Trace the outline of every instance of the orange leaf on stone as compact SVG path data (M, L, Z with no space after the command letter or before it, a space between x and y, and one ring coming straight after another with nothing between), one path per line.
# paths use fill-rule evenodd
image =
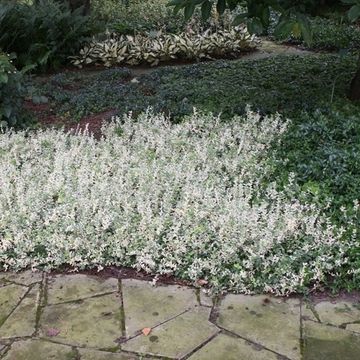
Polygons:
M151 328L145 327L147 328L143 328L142 331L143 335L148 336L150 334L151 330Z

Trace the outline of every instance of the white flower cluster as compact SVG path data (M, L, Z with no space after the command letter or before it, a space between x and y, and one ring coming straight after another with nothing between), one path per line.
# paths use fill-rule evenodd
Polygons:
M336 273L346 260L346 252L352 241L339 241L341 230L336 230L313 205L304 205L291 196L290 190L278 192L274 183L264 189L263 180L270 170L266 157L272 143L279 140L287 125L278 117L262 117L249 111L243 118L236 117L229 123L224 123L214 116L194 113L180 124L171 124L163 115L154 115L149 111L135 119L130 116L115 120L103 129L103 137L98 141L85 133L69 134L54 130L45 130L30 134L22 132L0 134L0 266L6 269L17 269L43 266L50 269L67 263L79 268L112 265L130 266L161 274L170 274L194 280L206 278L215 288L246 292L261 290L284 294L295 291L305 283L318 284L325 276Z

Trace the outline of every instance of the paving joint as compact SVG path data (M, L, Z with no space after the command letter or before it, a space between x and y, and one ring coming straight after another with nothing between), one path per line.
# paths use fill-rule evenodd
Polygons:
M303 321L304 323L303 314L304 301L301 298L300 303L300 320L299 318L300 324L300 330L299 328L300 334L300 349L301 359L303 359L304 353L305 342L304 335L304 326Z
M314 306L313 302L308 300L306 300L306 304L315 317L320 324L321 322L321 320L319 315Z
M29 285L27 285L20 283L12 281L5 279L4 278L3 286L1 287L5 287L11 285L15 285L24 287L28 288L28 287L37 283L38 283L40 282L33 283Z
M147 358L162 360L174 360L174 358L167 357L161 356L154 354L148 354L140 352L136 352L127 350L120 350L122 351L118 353L120 354L122 353L124 354L136 356L138 357L139 356L142 358L149 359Z
M35 326L35 330L33 336L37 336L39 334L40 326L41 326L40 323L42 313L43 305L42 303L44 300L46 288L46 277L45 273L43 273L42 278L42 280L40 284L39 293L39 297L36 311Z
M184 314L188 312L193 308L191 307L178 314L159 323L151 327L151 331L156 328L169 322ZM142 335L141 329L139 329L136 333L128 338L122 338L122 337L118 339L119 344L124 344L133 339L138 337Z
M77 299L54 303L49 303L45 306L51 307L49 306L55 306L67 304L72 304L81 303L86 300L97 298L110 295L116 293L118 293L118 290L114 290L114 291L102 293L89 296L82 297Z
M270 352L271 352L279 357L279 359L284 360L293 360L286 356L275 351L261 344L255 342L250 339L239 335L232 331L226 329L219 325L217 325L218 328L222 330L223 333L228 335L230 334L234 337L239 338L248 342L249 343L253 344L257 347L261 348Z
M121 324L121 331L122 335L121 338L126 339L126 330L125 317L125 313L123 297L124 297L123 295L122 282L120 278L118 278L118 286L120 298L120 314L121 320L120 318Z
M186 360L196 353L198 351L209 343L218 336L223 331L219 329L218 329L219 331L211 336L209 338L199 345L189 353L181 358L179 359L182 360Z
M215 325L218 326L217 323L216 324L220 311L219 306L221 302L222 298L221 296L215 296L213 299L213 305L211 308L210 314L209 317L209 322L210 322Z
M101 348L97 347L88 346L76 345L67 343L60 340L57 340L56 337L49 338L44 336L40 336L36 337L32 337L32 339L36 340L40 340L42 341L65 346L72 348L85 349L93 350L100 351L101 351Z
M25 293L16 304L14 308L7 314L7 316L2 319L0 324L0 328L4 325L9 317L14 313L21 303L31 291L33 286L32 284L31 286L27 287L27 291Z

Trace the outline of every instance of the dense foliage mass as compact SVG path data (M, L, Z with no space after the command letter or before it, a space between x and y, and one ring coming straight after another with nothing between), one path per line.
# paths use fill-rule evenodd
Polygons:
M95 30L94 25L89 18L81 15L81 9L71 12L69 8L64 4L58 1L52 0L39 0L33 4L29 4L25 2L0 2L0 48L7 53L17 53L16 65L20 67L32 64L36 65L40 68L57 67L67 62L68 56L76 54L84 40L93 34Z
M167 0L147 0L146 3L138 0L124 1L114 1L92 0L92 16L102 19L105 21L110 31L114 31L120 34L128 34L143 33L151 31L157 31L161 30L170 33L179 33L184 31L187 23L181 14L174 14L173 9L167 6Z
M333 226L315 205L302 204L293 196L291 183L282 191L278 191L274 182L263 188L262 180L271 170L267 157L270 145L279 141L287 126L279 117L262 117L249 111L246 116L224 124L217 117L195 114L180 124L172 125L162 116L155 116L150 113L143 114L137 120L127 117L104 128L104 137L98 142L85 134L69 135L55 131L40 131L35 134L9 133L0 136L0 205L2 240L0 247L0 262L3 268L41 267L52 268L67 264L82 268L109 265L127 265L161 274L172 274L191 280L208 279L215 288L246 292L265 291L282 294L314 287L342 269L346 265L349 251L355 246L355 232L343 239L345 229Z
M229 29L232 25L234 15L227 11L219 17L214 8L209 18L205 20L202 19L200 11L195 11L193 18L189 21L185 20L183 14L178 13L174 13L173 8L169 7L167 0L147 0L145 3L140 0L123 1L101 0L94 0L92 3L92 16L102 19L106 22L108 30L121 34L142 34L160 31L165 33L178 34L189 31L196 33L209 29L213 30L218 29Z
M17 70L13 64L13 61L10 56L4 53L0 52L0 128L19 126L24 116L22 112L22 103L25 92L24 88L23 73Z
M170 114L176 120L180 120L183 115L190 114L194 106L200 109L222 114L223 119L238 114L242 114L247 104L251 105L253 109L265 113L280 112L291 117L303 110L328 109L332 102L345 99L347 86L356 68L356 58L351 56L341 58L336 55L298 56L279 56L255 60L218 61L181 67L163 67L138 78L138 82L129 82L134 76L129 69L111 69L97 73L90 71L82 74L77 72L57 74L38 86L40 92L48 97L59 114L64 115L68 113L71 118L79 119L86 115L114 108L121 112L133 111L137 113L145 110L151 105L155 111ZM71 87L74 82L76 87Z
M280 16L277 19L274 30L275 37L284 37L292 35L296 38L302 37L309 46L313 40L311 24L309 18L308 5L307 1L305 4L296 0L216 0L216 7L217 11L220 15L224 13L227 8L231 11L235 11L238 5L244 5L246 10L242 13L236 16L233 25L245 23L249 32L253 34L264 34L271 28L273 11L278 12ZM173 6L175 12L183 9L185 18L190 18L194 13L197 7L201 7L201 11L204 18L209 18L213 7L213 2L209 0L171 0L169 4ZM358 21L360 17L360 5L359 0L343 0L342 3L346 5L346 15L348 20L352 22ZM353 100L360 101L360 64L356 73L349 85L349 97Z
M293 36L284 38L278 37L279 40L284 40L292 44L300 44L305 47L316 50L337 51L345 49L350 50L360 49L360 30L359 26L350 24L343 18L337 19L339 18L332 19L319 17L310 18L312 33L312 40L310 44L307 44L301 35L297 38Z

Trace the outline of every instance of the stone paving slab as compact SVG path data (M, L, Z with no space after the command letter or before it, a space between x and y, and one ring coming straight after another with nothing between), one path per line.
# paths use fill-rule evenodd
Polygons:
M31 336L35 332L36 320L37 308L39 303L40 291L40 287L37 283L22 300L21 302L15 310L7 319L3 325L0 329L0 339L6 338Z
M293 360L298 360L301 358L300 349L300 300L290 299L286 301L266 296L229 295L221 302L219 318L217 322L221 327L255 343L259 344L279 354L284 355Z
M337 299L285 299L262 295L250 296L230 294L215 302L200 289L170 285L154 286L147 281L130 279L124 280L79 274L54 276L26 271L19 274L0 272L0 360L126 360L155 359L223 360L360 360L360 317L359 296Z
M3 360L78 360L77 353L75 350L70 347L58 344L56 344L39 340L27 340L25 341L19 341L12 344L10 351L7 352Z
M335 327L317 323L306 321L304 325L304 360L355 360L360 359L360 336L345 330Z
M314 308L319 317L322 322L334 325L339 326L343 324L358 321L360 322L360 303L352 303L349 301L323 301L317 304L316 304Z
M318 320L319 319L315 316L314 309L313 311L314 306L307 301L304 301L302 304L301 313L303 321L304 320L311 320L317 322Z
M179 316L153 329L148 336L140 335L128 341L122 347L122 349L143 354L147 354L161 356L176 359L181 358L190 353L200 346L206 341L219 332L219 329L213 324L208 321L210 310L206 308L202 308L198 307Z
M121 322L121 304L118 294L104 295L106 296L92 298L70 303L59 304L46 307L41 317L41 336L56 341L75 346L98 348L112 348L117 345L115 340L121 336L122 323Z
M11 284L0 288L0 324L1 326L6 319L15 308L22 298L26 293L28 289L19 285Z
M275 354L240 338L237 338L223 334L220 334L189 358L189 360L242 360L279 360L279 357Z
M355 323L357 324L350 324L346 326L346 330L352 331L360 334L360 323Z
M137 280L128 279L122 281L122 289L125 319L126 332L127 336L133 335L145 327L153 327L171 318L180 314L188 309L198 305L195 290L185 287L181 287L173 285L169 286L161 286L155 287L148 282Z
M7 348L7 346L3 344L0 344L0 356L3 355Z
M58 275L48 279L48 304L54 304L64 302L73 301L79 299L85 298L107 293L118 291L118 280L113 278L106 279L78 274L72 275Z
M28 286L35 283L41 282L42 280L43 273L41 272L33 272L29 270L30 271L26 271L19 273L14 272L0 273L0 283L6 284L8 282L12 282L23 285Z
M206 293L204 289L199 289L199 301L200 305L210 307L212 307L214 304L215 297L211 297L210 295Z

